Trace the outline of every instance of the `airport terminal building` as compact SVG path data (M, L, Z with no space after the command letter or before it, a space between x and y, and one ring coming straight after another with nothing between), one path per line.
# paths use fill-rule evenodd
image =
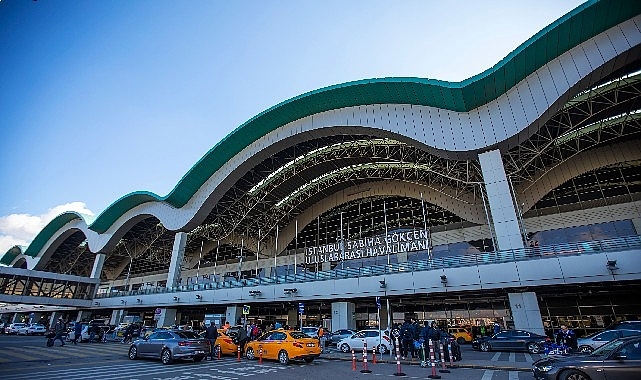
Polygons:
M417 78L389 78L361 80L323 88L289 99L255 116L218 143L188 171L167 196L138 191L118 199L92 221L77 213L63 213L46 226L28 247L14 247L1 257L0 302L60 306L54 314L30 310L3 312L1 319L52 318L61 314L70 319L110 318L112 325L132 316L155 326L198 323L207 316L221 322L245 317L265 323L299 324L301 308L303 324L339 329L389 325L410 316L450 325L481 326L498 320L503 326L541 332L567 322L583 334L616 321L641 318L641 146L641 2L604 0L587 2L542 30L490 69L459 83Z

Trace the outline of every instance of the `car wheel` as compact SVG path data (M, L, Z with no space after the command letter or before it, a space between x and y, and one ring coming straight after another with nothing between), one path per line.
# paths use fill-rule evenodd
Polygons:
M314 359L315 358L304 358L304 361L307 363L312 363Z
M541 347L538 343L532 342L531 342L527 344L527 351L532 354L536 354L540 352L541 352Z
M345 353L351 352L350 351L350 346L348 344L344 343L342 345L341 343L340 350Z
M560 380L591 380L590 377L583 373L579 371L575 370L568 370L562 372L559 377Z
M281 350L278 355L278 359L281 364L285 365L289 364L289 357L287 351L283 350Z
M248 360L254 360L256 359L254 349L250 347L251 348L247 348L245 355Z
M128 356L130 360L134 360L137 359L137 350L136 346L131 346L129 350Z
M161 353L161 360L164 365L167 365L172 363L172 360L171 353L168 349L164 349Z
M201 362L204 358L206 356L194 356L193 360L195 361L193 362Z
M479 347L481 351L486 352L487 352L491 351L491 347L489 343L487 342L482 342Z
M593 352L593 348L590 346L584 345L579 347L579 352L584 353L591 353Z
M377 353L384 354L388 352L388 350L386 346L382 344L377 346L376 351Z
M466 343L466 340L462 337L460 337L456 339L456 342L460 345L462 345Z

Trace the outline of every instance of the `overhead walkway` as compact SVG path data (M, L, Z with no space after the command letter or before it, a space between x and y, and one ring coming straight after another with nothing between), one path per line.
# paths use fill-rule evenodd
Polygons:
M87 307L91 305L92 298L101 279L61 274L0 266L0 302L15 304L30 304L60 306Z

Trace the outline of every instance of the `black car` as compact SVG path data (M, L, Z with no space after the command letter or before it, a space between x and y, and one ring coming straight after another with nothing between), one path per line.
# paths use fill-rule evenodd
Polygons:
M491 351L526 351L533 354L543 351L546 343L549 339L547 336L521 330L504 330L490 337L483 337L472 340L472 348L478 350L486 352Z
M536 380L584 380L611 379L616 380L639 379L641 375L641 335L616 339L600 347L590 354L586 355L552 356L535 361L532 366L533 373Z

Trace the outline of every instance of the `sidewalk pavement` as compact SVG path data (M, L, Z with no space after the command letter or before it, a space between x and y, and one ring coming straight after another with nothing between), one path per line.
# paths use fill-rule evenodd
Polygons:
M466 359L463 357L461 361L457 361L453 362L454 368L464 368L487 369L510 371L518 371L531 372L531 363L527 362L519 362L497 361L477 359ZM326 349L321 356L321 358L331 360L352 361L352 357L351 353L344 353L338 350L332 349L328 350ZM383 355L377 355L376 363L396 364L396 356L391 357L388 353ZM421 365L420 359L414 358L410 359L400 360L401 365ZM363 361L362 351L355 352L357 366ZM368 363L372 364L372 353L368 351L367 359ZM441 364L437 362L437 369L441 369ZM445 362L447 368L450 364L448 360Z

